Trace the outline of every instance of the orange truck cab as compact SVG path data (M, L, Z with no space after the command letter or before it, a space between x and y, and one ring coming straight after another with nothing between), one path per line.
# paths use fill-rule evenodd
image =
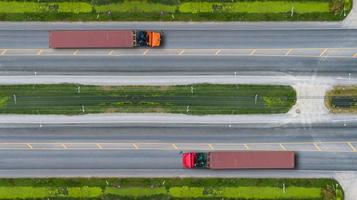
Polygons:
M157 32L153 32L149 31L147 32L148 38L148 44L146 44L150 47L159 47L161 43L161 33Z

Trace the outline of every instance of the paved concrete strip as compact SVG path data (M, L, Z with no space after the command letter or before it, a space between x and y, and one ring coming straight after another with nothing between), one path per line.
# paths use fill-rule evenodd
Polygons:
M133 150L137 149L146 150L200 150L204 151L223 150L272 150L306 151L307 152L311 151L332 152L356 152L356 150L351 148L352 144L357 142L322 142L316 143L310 142L288 143L249 143L245 144L237 143L102 143L97 143L0 143L0 149L4 150L8 149L37 150L108 150Z
M16 49L1 49L0 55L5 56L50 56L173 56L177 55L190 56L230 56L234 55L239 56L282 56L315 57L354 57L357 53L357 48L331 48L327 49L313 48L288 48L284 49L149 49L85 49Z

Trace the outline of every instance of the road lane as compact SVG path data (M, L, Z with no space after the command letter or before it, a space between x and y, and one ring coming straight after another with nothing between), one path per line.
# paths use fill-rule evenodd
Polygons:
M338 30L303 30L305 29L297 30L221 30L164 30L162 48L189 48L218 49L223 48L227 49L236 48L330 48L353 47L357 47L357 30L352 29ZM45 30L13 30L0 30L0 48L48 48L48 32Z
M351 124L346 125L337 123L338 124L315 124L308 127L296 125L291 125L280 127L259 124L255 126L249 125L234 125L230 127L223 125L201 125L193 126L188 124L174 125L127 124L123 125L45 125L41 127L23 124L18 126L2 125L0 129L0 147L4 147L3 143L8 143L8 148L0 149L0 170L10 169L14 170L19 169L181 169L180 151L192 149L201 150L232 150L230 145L247 143L251 150L285 150L274 148L280 146L276 143L283 143L286 150L298 150L297 163L297 170L331 170L342 171L357 170L357 153L348 145L347 141L357 141L357 124ZM14 143L31 143L16 149L9 149L14 147ZM314 149L312 144L317 144L321 151ZM168 144L177 143L178 150ZM356 142L351 144L356 148ZM307 143L311 146L303 146ZM64 143L65 147L60 144ZM207 145L211 144L212 148Z
M14 125L8 124L0 126L0 143L84 143L152 143L223 143L228 144L233 143L283 143L306 142L334 142L357 141L357 123L353 123L313 124L308 126L302 125L292 125L276 126L265 124L236 124L238 125L217 124L157 124L129 123L129 124L65 124L47 125L45 124L40 127L37 125L32 125L18 124Z
M234 73L253 72L291 73L300 75L305 74L317 74L341 75L345 76L350 73L353 77L357 70L357 59L352 57L348 58L326 58L314 57L258 56L165 56L133 56L119 57L97 56L5 56L0 58L0 67L1 75L90 75L175 75L206 75L210 74L219 75L234 75Z
M92 169L128 169L132 170L139 169L182 169L180 151L143 150L110 150L106 151L94 150L61 151L55 150L2 150L0 153L0 170L43 169L81 169L85 170ZM298 152L296 159L296 170L312 170L347 171L353 171L357 170L357 153L306 152Z
M180 169L180 156L179 152L153 151L114 151L116 150L108 151L84 150L73 151L39 150L28 151L16 150L2 150L0 153L0 169Z

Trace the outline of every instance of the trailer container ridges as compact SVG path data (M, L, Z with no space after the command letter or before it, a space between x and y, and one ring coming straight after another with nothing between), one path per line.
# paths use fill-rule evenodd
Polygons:
M293 169L295 166L295 153L291 151L230 151L232 152L224 151L218 152L189 152L183 153L182 158L182 163L184 168L193 169Z
M49 48L122 48L145 47L156 47L160 46L161 42L161 33L159 32L148 31L116 30L101 30L97 31L93 30L62 30L60 31L49 31Z

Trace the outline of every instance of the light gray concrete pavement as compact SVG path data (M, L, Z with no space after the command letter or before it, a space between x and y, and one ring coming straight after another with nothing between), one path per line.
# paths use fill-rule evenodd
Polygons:
M21 49L6 48L0 49L0 54L2 57L13 56L35 56L40 57L53 56L84 57L96 56L107 57L127 57L140 56L153 57L176 56L208 56L221 57L226 56L249 57L255 57L259 56L270 57L307 57L311 58L311 57L323 59L330 58L356 58L357 52L357 47L325 48L319 47L311 48L291 48L285 47L283 48L223 48L211 49L197 48L193 49L187 48L172 48L162 49L158 48L150 49L45 49L41 48Z
M356 28L357 26L357 0L353 0L353 7L349 15L343 20L342 25L344 27L351 27Z
M84 29L90 30L91 29L132 29L155 30L277 30L300 29L340 29L353 28L352 24L346 24L344 27L342 22L84 22L86 23L80 22L0 22L0 30L51 30Z

